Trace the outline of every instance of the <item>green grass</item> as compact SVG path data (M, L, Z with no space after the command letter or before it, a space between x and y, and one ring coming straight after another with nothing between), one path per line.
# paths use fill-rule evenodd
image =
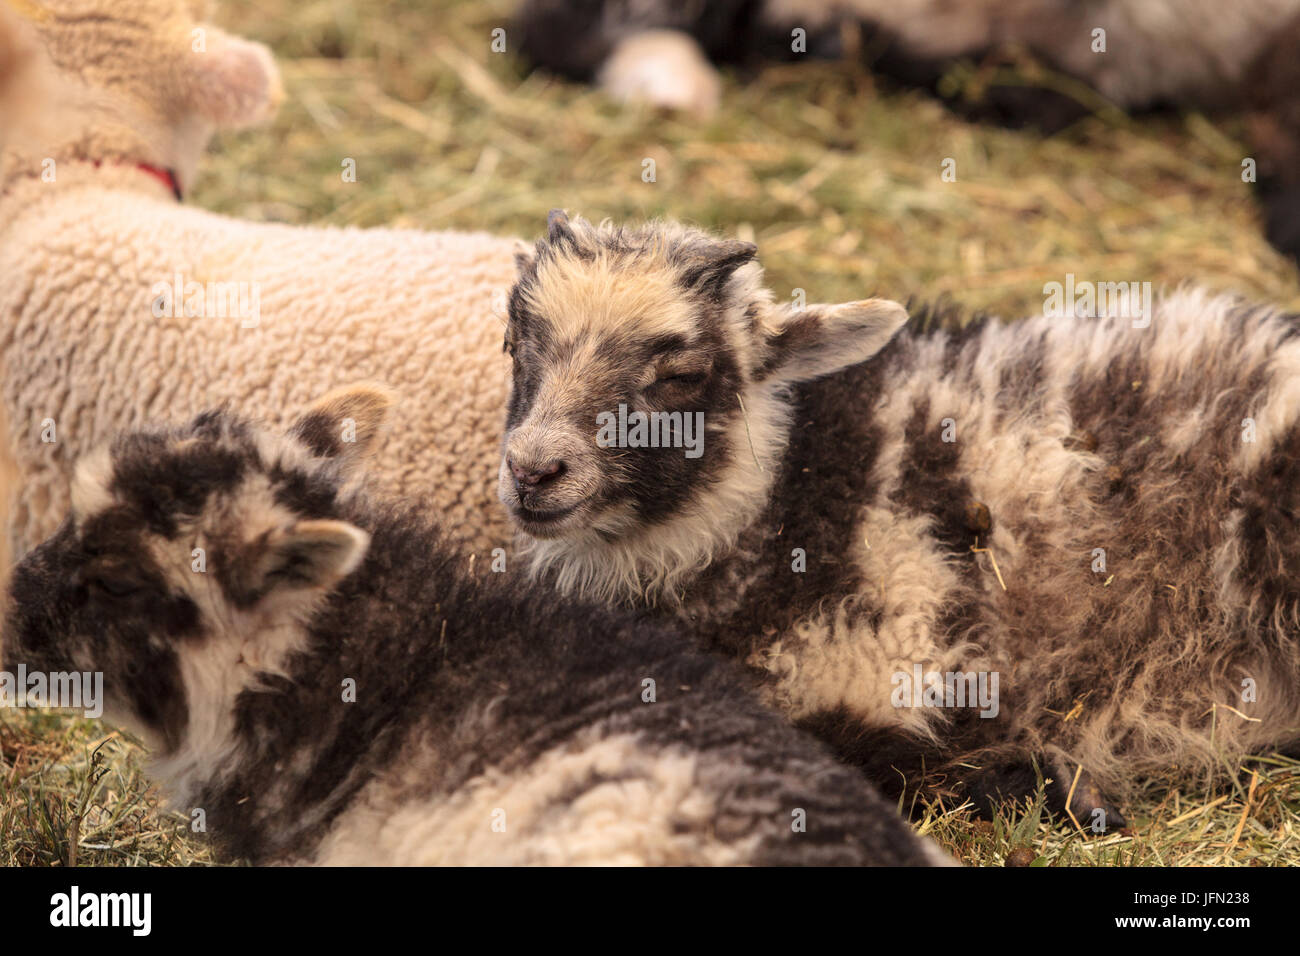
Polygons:
M1300 308L1297 271L1265 244L1253 195L1241 179L1241 126L1194 115L1128 120L1109 111L1051 139L963 123L923 94L892 91L863 71L834 63L775 67L743 83L730 76L720 112L708 121L619 107L591 90L524 73L514 58L489 52L490 31L505 24L514 0L397 0L353 5L339 0L227 0L219 20L233 31L270 43L281 63L288 99L272 127L221 137L189 201L245 218L292 222L472 229L533 237L554 206L595 219L679 218L756 242L778 297L805 288L809 301L848 300L875 292L899 298L938 298L1012 317L1042 308L1044 283L1065 277L1175 285L1189 280ZM1300 865L1300 763L1267 757L1246 762L1236 784L1211 791L1154 785L1124 809L1131 828L1096 839L1043 812L1041 803L1007 808L994 821L974 821L968 808L924 807L918 825L968 864L1003 865L1011 853L1040 865ZM0 713L0 864L68 865L75 833L78 864L206 864L210 853L183 817L164 812L142 774L143 751L102 724L46 714ZM339 175L345 157L357 161L358 183L345 184ZM956 160L957 182L940 180L943 159ZM641 181L645 158L655 159L657 182Z

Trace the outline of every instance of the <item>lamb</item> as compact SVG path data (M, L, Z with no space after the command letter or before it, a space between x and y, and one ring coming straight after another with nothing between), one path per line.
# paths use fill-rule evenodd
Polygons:
M919 838L856 774L758 703L738 674L657 626L597 608L556 605L549 593L503 575L472 576L436 526L408 507L370 503L349 475L378 443L387 402L384 392L363 386L328 394L279 435L226 411L206 412L184 427L130 431L78 464L70 517L53 537L25 557L14 572L3 649L4 669L11 673L102 672L107 713L149 740L161 776L181 809L204 824L224 854L258 863L345 864L951 864L933 844Z
M1081 118L1090 109L1075 95L1048 85L1007 84L990 74L978 98L951 95L941 82L959 60L997 58L1029 50L1053 69L1077 79L1123 109L1137 111L1168 105L1250 117L1249 136L1271 243L1294 257L1300 257L1294 210L1300 206L1300 107L1294 55L1300 35L1300 0L1249 0L1227 5L1206 0L1100 0L1088 3L991 0L955 4L947 0L729 0L699 4L637 0L524 0L515 17L523 57L536 65L583 82L594 81L616 98L708 113L717 107L721 86L711 63L751 63L763 59L837 58L849 51L843 37L861 34L856 45L875 72L937 93L966 117L1053 132Z
M265 121L281 95L269 51L190 17L193 4L172 0L33 0L24 26L64 94L47 104L44 136L14 135L0 158L0 397L11 431L0 450L18 475L6 505L18 554L49 535L67 509L66 487L74 461L122 428L196 412L222 400L271 421L338 383L363 378L382 381L412 401L382 450L375 477L385 494L426 496L451 534L488 559L487 549L508 545L511 534L492 493L508 367L499 344L517 240L478 234L387 229L315 228L245 222L181 205L211 131Z
M529 545L531 571L570 595L647 608L690 627L704 645L744 659L765 681L765 696L893 794L905 787L976 800L1025 794L1045 774L1052 803L1084 823L1123 820L1118 807L1140 781L1172 770L1213 780L1254 750L1292 748L1300 738L1300 528L1300 326L1297 316L1188 288L1157 302L1121 296L1095 318L1078 318L1055 287L1044 315L1009 325L981 319L955 331L886 299L799 308L773 301L750 243L720 240L678 224L597 227L556 210L512 291L506 344L515 364L498 492ZM621 415L703 414L702 455L599 432L611 409Z
M1300 0L1247 0L1230 8L1200 0L1110 0L1080 5L1028 0L985 0L955 6L947 0L765 0L757 4L743 0L693 5L661 0L610 0L576 3L571 0L526 0L515 13L521 49L529 61L569 77L625 89L631 99L654 96L654 85L628 86L636 70L649 74L640 60L668 51L684 60L742 63L758 58L834 57L844 54L843 28L861 24L871 31L863 50L882 69L931 86L956 59L1016 48L1032 49L1055 68L1083 80L1109 100L1125 108L1140 109L1171 102L1210 108L1234 104L1253 62L1286 38L1285 24L1300 17ZM700 106L704 103L653 99L664 106ZM1105 48L1097 46L1094 29L1106 32ZM707 90L712 82L702 77L696 87ZM794 30L802 30L802 48L795 41Z

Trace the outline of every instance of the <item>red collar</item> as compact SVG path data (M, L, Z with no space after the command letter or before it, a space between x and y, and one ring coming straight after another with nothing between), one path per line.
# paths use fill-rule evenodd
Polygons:
M178 179L173 171L142 162L136 164L136 168L143 172L152 176L167 186L178 202L183 201L183 194Z
M171 192L178 202L183 201L183 194L178 179L172 170L159 167L143 162L135 163L135 168L153 177L165 185ZM94 160L93 164L97 169L103 164L100 160Z

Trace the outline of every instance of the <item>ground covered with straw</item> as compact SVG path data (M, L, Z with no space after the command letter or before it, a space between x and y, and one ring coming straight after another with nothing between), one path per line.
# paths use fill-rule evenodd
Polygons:
M1297 269L1266 245L1250 187L1242 181L1243 131L1236 121L1190 114L1128 119L1107 110L1052 138L967 124L922 93L898 90L846 64L791 64L747 76L729 72L720 113L706 120L618 106L588 89L525 73L513 54L491 52L491 31L506 24L513 0L397 0L351 4L338 0L226 0L218 19L233 31L271 44L281 63L288 99L273 126L220 139L189 202L240 217L284 222L478 229L506 235L534 236L553 206L594 219L678 218L758 243L772 288L781 296L803 288L809 301L840 301L877 293L901 299L938 299L1011 318L1043 309L1044 283L1063 280L1150 281L1159 290L1190 280L1300 309ZM1041 801L1005 808L993 821L974 820L969 808L938 803L917 811L918 826L970 865L1300 865L1300 761L1264 755L1243 763L1234 783L1211 791L1155 784L1125 809L1130 827L1098 838L1044 812ZM0 714L0 864L203 864L211 855L186 818L165 812L145 780L143 750L101 722L11 711ZM355 161L356 183L340 175L347 160ZM654 160L655 182L643 181L646 159ZM948 159L957 180L940 175ZM978 85L978 70L960 76Z

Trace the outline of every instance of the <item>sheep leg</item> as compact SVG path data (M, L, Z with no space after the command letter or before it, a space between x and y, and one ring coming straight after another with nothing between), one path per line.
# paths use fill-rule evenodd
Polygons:
M986 763L968 779L968 795L978 808L988 810L1004 799L1024 799L1037 791L1039 777L1046 778L1045 796L1047 809L1055 815L1071 818L1087 831L1100 835L1127 826L1127 820L1114 804L1108 800L1089 774L1083 770L1077 770L1060 755L1039 754Z
M825 741L840 760L858 768L892 800L901 799L910 810L917 808L916 796L923 794L962 801L970 800L979 816L989 817L1003 800L1024 800L1036 793L1040 776L1050 780L1045 790L1047 808L1056 815L1073 816L1084 829L1101 834L1128 825L1122 813L1103 795L1086 771L1080 771L1076 784L1074 767L1060 754L1033 754L1019 747L979 748L976 742L962 738L967 731L958 723L946 740L925 740L896 727L868 726L843 707L804 717L795 723Z

